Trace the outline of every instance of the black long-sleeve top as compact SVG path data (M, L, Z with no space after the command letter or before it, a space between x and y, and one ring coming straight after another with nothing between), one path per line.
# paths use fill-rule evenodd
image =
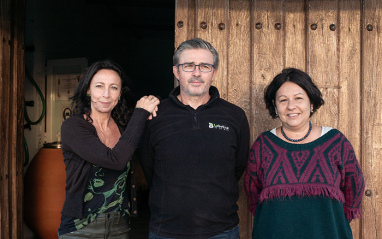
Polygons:
M236 203L239 195L238 182L245 169L249 147L249 128L246 116L242 109L220 98L218 91L214 86L210 88L211 98L207 104L200 106L196 110L189 106L183 105L176 97L179 93L179 86L172 91L169 99L162 101L159 108L157 117L147 123L140 150L141 164L150 186L149 206L151 210L150 231L157 235L174 238L207 238L219 234L236 226L239 221L237 213L238 207Z
M125 169L128 161L132 158L142 135L146 120L150 114L148 111L139 108L134 110L133 115L128 124L125 130L122 134L117 144L111 149L102 143L98 137L95 127L90 123L81 115L71 117L63 122L61 129L62 148L66 170L66 196L62 211L62 214L67 216L81 218L83 217L83 204L85 188L89 181L91 165L97 165L104 168L121 171Z

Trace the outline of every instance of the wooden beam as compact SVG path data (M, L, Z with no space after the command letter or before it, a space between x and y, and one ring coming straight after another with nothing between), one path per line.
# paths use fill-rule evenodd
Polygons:
M23 223L22 216L22 200L23 188L22 184L23 154L23 121L24 77L24 49L25 15L25 0L1 0L0 15L0 91L0 153L1 151L0 163L0 238L22 238Z

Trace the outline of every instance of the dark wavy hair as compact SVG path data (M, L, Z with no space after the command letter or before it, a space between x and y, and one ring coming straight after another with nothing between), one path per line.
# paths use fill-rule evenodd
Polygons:
M73 115L78 115L85 114L88 121L91 122L94 120L90 117L91 109L91 103L90 98L87 94L91 82L95 74L99 71L104 69L113 70L120 76L122 84L121 94L120 99L118 103L111 112L111 116L114 120L119 126L125 127L130 119L135 106L134 96L129 86L129 82L127 77L122 68L116 63L110 60L105 60L101 61L97 61L87 68L76 89L73 96L71 97L72 103Z
M272 80L272 82L265 88L264 97L265 103L268 110L273 119L277 118L275 108L275 101L276 93L281 86L286 82L292 82L300 86L307 94L309 98L311 104L313 104L313 112L309 113L311 117L324 103L321 92L318 88L313 82L310 76L304 72L300 70L293 68L286 68Z

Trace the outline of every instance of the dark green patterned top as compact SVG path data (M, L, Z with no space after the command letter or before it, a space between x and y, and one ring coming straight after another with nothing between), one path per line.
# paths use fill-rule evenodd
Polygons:
M62 235L72 231L78 230L93 222L101 213L114 212L120 212L121 216L129 220L131 207L129 198L128 187L125 186L130 184L130 179L129 175L130 167L133 163L131 160L127 165L126 170L122 171L107 169L94 165L92 166L91 173L87 188L85 191L84 202L84 218L78 218L62 216L61 222L61 226L59 229L59 235Z

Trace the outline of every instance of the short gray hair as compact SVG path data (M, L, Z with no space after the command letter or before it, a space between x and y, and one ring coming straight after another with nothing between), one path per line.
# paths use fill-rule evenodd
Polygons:
M219 58L218 54L216 50L210 43L199 38L195 38L182 42L179 46L175 52L173 58L173 64L174 66L178 66L179 62L179 58L182 51L190 49L204 49L208 50L212 53L213 57L214 64L214 68L217 69L219 64Z

